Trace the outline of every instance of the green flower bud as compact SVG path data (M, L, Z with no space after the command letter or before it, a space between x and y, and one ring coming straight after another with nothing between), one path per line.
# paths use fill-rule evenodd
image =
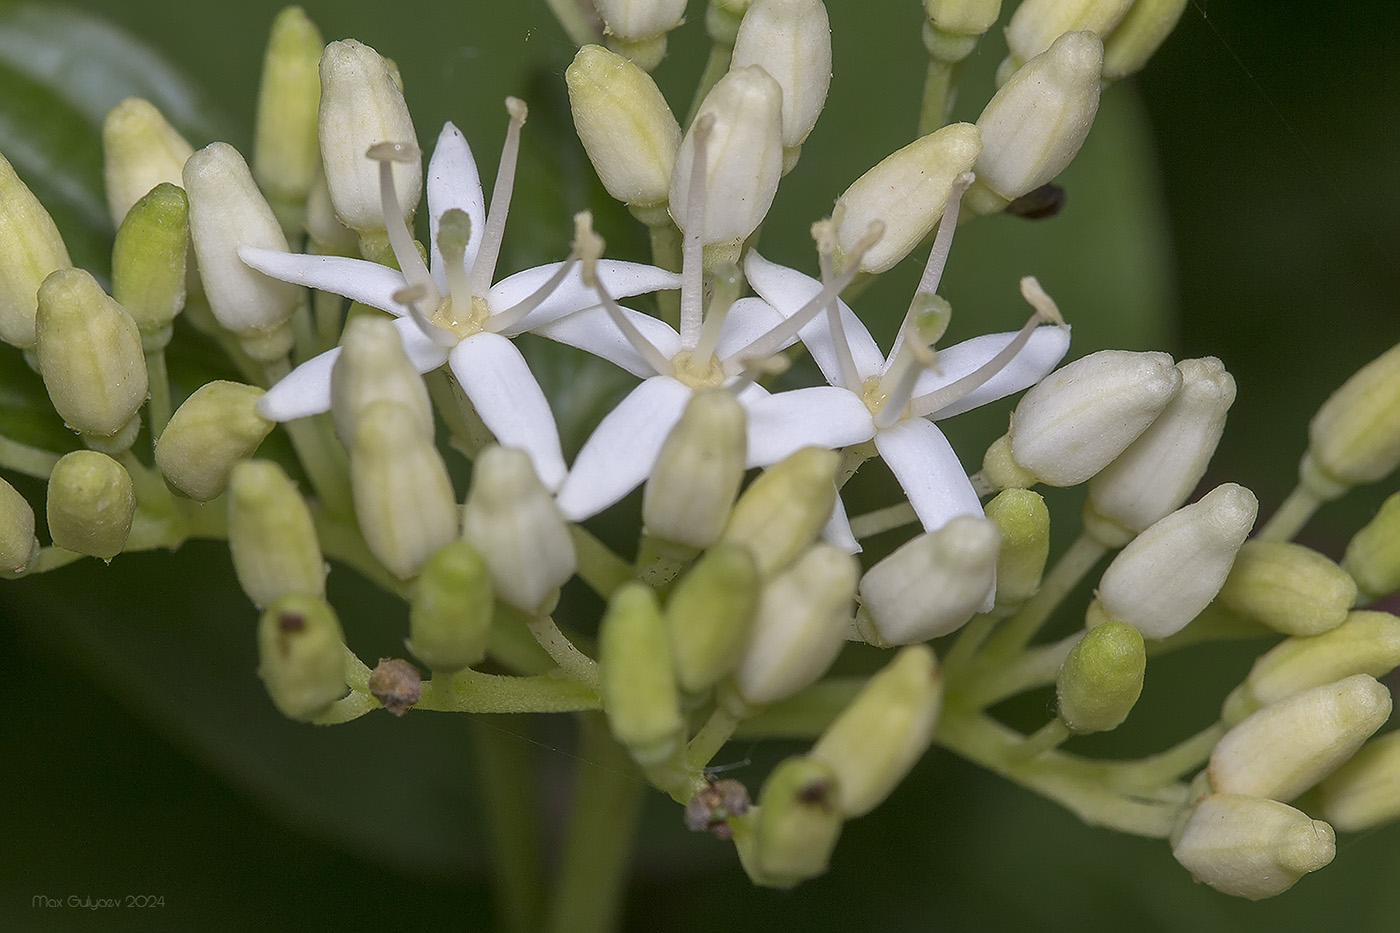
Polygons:
M1111 32L1104 36L1105 46L1103 75L1104 81L1117 81L1142 69L1175 27L1186 5L1186 0L1135 0L1126 15Z
M1219 595L1222 603L1235 613L1258 622L1276 631L1291 635L1318 635L1342 624L1357 598L1357 585L1344 570L1323 555L1307 547L1290 542L1252 540L1244 544Z
M227 381L213 381L202 386L177 409L155 446L155 464L169 482L183 494L198 501L208 501L222 494L228 486L231 472L236 464L251 457L276 424L256 414L256 404L265 392L261 388Z
M336 434L347 448L351 445L357 423L364 410L375 403L388 402L395 404L422 440L432 442L435 436L435 425L427 390L422 377L407 357L397 330L387 317L375 314L352 317L346 326L341 342L341 350L331 369L331 408Z
M1255 900L1275 896L1289 889L1301 876L1329 865L1335 854L1335 832L1327 823L1309 818L1305 813L1278 801L1255 796L1223 793L1205 798L1196 806L1173 850L1173 857L1191 873L1194 879L1226 894Z
M186 300L188 226L188 200L182 188L163 182L137 201L127 213L118 230L112 253L113 297L130 314L140 330L143 346L148 351L161 350L170 342L172 320L183 308Z
M105 454L90 450L80 450L67 454L57 462L49 478L47 508L49 531L55 546L108 561L121 552L129 534L137 505L132 478L120 464Z
M195 150L168 122L156 107L147 100L132 97L125 99L107 113L102 126L102 144L104 160L104 178L109 208L114 225L120 226L131 207L162 182L182 186L182 171L185 163Z
M672 756L685 740L685 721L681 714L675 674L667 641L666 627L653 591L644 584L633 580L613 592L599 629L599 657L603 703L613 736L628 749L633 758L644 767L660 764Z
M320 153L317 133L320 96L319 64L325 44L315 25L300 7L286 7L274 19L263 63L254 131L253 174L289 233L298 230L306 198L320 167Z
M892 268L921 242L941 218L956 179L973 167L983 149L979 128L968 123L954 123L922 137L891 154L855 181L837 200L833 215L837 222L837 264L868 234L870 224L877 220L885 224L883 236L861 257L861 270L876 274Z
M463 537L479 549L487 561L498 598L527 613L548 612L559 589L572 575L578 564L568 528L552 498L539 479L526 452L492 445L480 452L475 460L471 486L463 511Z
M695 393L663 444L643 495L643 520L647 533L661 540L698 549L706 548L719 539L744 479L747 452L745 411L733 394L723 389Z
M1309 448L1300 466L1300 474L1305 485L1321 498L1335 498L1351 486L1377 481L1391 473L1400 462L1400 343L1361 368L1326 400L1309 424Z
M763 576L768 577L785 567L813 541L830 517L836 498L835 475L840 457L833 451L812 447L800 450L764 471L749 487L736 503L722 537L724 542L746 547L753 555Z
M0 575L22 573L38 555L40 546L35 534L35 514L27 500L4 479L0 477Z
M1354 580L1367 601L1374 601L1400 590L1400 492L1387 498L1373 518L1349 542L1341 565Z
M35 328L37 294L41 284L51 272L73 265L55 223L42 205L18 176L8 161L0 154L0 341L22 348L32 347L36 341Z
M1320 810L1327 820L1343 831L1363 831L1400 818L1400 731L1393 731L1366 744L1358 753L1320 784L1319 793Z
M1014 606L1026 600L1039 589L1049 550L1049 513L1042 497L1037 493L1024 489L1008 489L995 496L985 507L986 517L995 523L1000 534L1001 545L998 554L996 572L996 603L1002 606Z
M731 67L760 66L779 83L782 93L782 143L786 150L800 146L808 136L824 106L831 77L831 36L827 12L821 0L756 0L744 14L733 48Z
M288 593L266 608L259 619L258 642L260 661L258 672L274 704L282 714L293 720L307 722L315 719L348 692L344 670L344 636L333 610L321 597L304 593Z
M1027 0L1018 5L1005 30L1010 55L1001 67L1007 77L1025 62L1046 50L1060 35L1075 31L1087 31L1105 37L1122 19L1135 0Z
M752 809L746 821L751 828L750 832L735 831L735 840L743 866L754 883L770 887L787 888L824 873L841 831L844 820L839 809L836 776L828 765L810 758L794 757L781 762L771 773L763 786L758 806Z
M1387 719L1393 706L1388 689L1367 674L1357 674L1297 693L1255 712L1227 732L1212 751L1208 773L1213 788L1217 793L1253 795L1288 801L1304 792L1348 760Z
M458 539L437 550L424 564L414 585L410 607L408 648L433 671L451 674L478 663L485 657L494 611L494 595L485 558L468 542Z
M680 126L651 77L633 62L596 45L585 45L565 73L575 128L604 187L617 200L643 208L665 204L681 136Z
M36 329L38 366L55 409L68 425L115 452L129 448L139 427L139 410L147 398L148 380L139 330L129 314L83 269L59 269L44 280L39 290Z
M1100 732L1115 729L1125 720L1140 696L1145 676L1146 654L1142 635L1130 625L1115 621L1107 621L1089 630L1072 649L1061 666L1056 683L1059 717L1071 731L1078 733Z
M682 689L692 695L702 694L734 669L742 656L750 635L758 606L761 582L755 562L746 548L721 543L704 554L676 584L666 605L665 619L678 680Z
M306 594L322 598L327 568L321 552L313 520L305 501L278 464L265 460L248 460L237 463L230 472L228 506L228 541L235 572L241 587L257 607L269 606L286 594Z
M924 645L904 647L888 665L872 677L852 702L824 732L810 753L811 758L829 765L836 778L835 792L839 811L846 820L870 812L889 795L928 748L942 707L943 683L933 651Z

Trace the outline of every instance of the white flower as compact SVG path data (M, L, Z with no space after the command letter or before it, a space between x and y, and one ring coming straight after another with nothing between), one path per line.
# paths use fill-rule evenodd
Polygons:
M389 142L375 147L370 156L379 159L389 238L402 272L378 263L335 256L302 255L243 247L238 253L246 264L274 278L338 294L400 317L395 323L407 354L419 372L425 373L447 363L483 422L503 446L525 450L546 487L557 489L566 472L555 422L543 392L511 338L598 303L594 289L585 286L569 260L526 269L491 285L508 206L524 104L511 100L512 119L489 220L475 160L461 132L449 122L444 126L429 164L427 194L431 228L430 269L425 267L401 218L389 163L399 156L418 157ZM258 404L260 415L283 422L329 410L330 375L338 347L309 360L271 388ZM613 261L598 263L598 272L613 293L628 296L676 286L677 275L651 266Z

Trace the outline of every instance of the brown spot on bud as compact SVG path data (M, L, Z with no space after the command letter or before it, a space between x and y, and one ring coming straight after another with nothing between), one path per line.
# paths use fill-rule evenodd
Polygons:
M278 619L278 623L280 631L287 633L299 632L304 630L306 624L304 616L299 613L291 612L284 612L279 615Z
M401 716L421 698L421 674L408 660L388 658L380 660L370 676L368 685L371 693L385 709L396 716Z
M807 784L801 788L797 795L798 801L804 804L813 805L830 806L829 797L832 789L830 781L820 780Z

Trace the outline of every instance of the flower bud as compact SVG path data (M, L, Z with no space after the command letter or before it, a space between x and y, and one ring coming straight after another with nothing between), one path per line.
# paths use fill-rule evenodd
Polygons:
M599 657L603 703L612 733L642 767L656 765L668 760L681 746L685 735L675 675L667 642L666 627L654 593L646 584L632 580L613 592L599 629Z
M1346 762L1388 718L1393 704L1388 690L1374 678L1365 674L1356 674L1328 684L1301 691L1257 711L1229 730L1212 751L1208 772L1211 784L1217 793L1246 794L1287 801L1296 797Z
M1289 889L1301 876L1329 865L1335 854L1335 832L1327 823L1309 818L1305 813L1278 801L1247 795L1223 793L1207 797L1196 806L1173 849L1173 855L1196 879L1225 894L1255 900L1275 896Z
M822 734L809 756L828 765L836 776L837 809L848 820L871 811L889 795L929 747L942 705L943 683L933 651L925 645L904 647L888 665L871 677L859 694Z
M860 569L855 557L830 545L819 544L812 547L788 569L771 578L763 588L752 636L733 678L740 698L751 705L764 705L783 699L812 684L825 672L842 648L851 618L851 605Z
M831 516L836 497L835 474L840 457L833 451L810 447L799 450L766 470L753 481L736 503L722 537L724 542L746 547L753 555L762 576L768 577L785 567L813 541Z
M1355 581L1361 594L1369 601L1374 601L1400 590L1400 492L1386 499L1373 519L1353 536L1347 547L1342 566Z
M566 523L535 472L526 452L492 445L480 452L475 460L471 486L463 511L463 537L477 547L486 559L497 596L506 603L528 613L546 612L558 589L576 570L576 556Z
M379 402L392 402L421 440L432 442L435 436L435 424L427 391L422 377L407 357L398 331L387 317L380 315L358 315L349 320L341 341L341 350L331 369L331 408L336 434L348 448L351 444L358 420L368 407Z
M253 174L288 233L298 229L307 196L320 169L320 153L317 133L320 96L319 64L325 44L314 23L300 7L286 7L275 17L264 57L254 129Z
M967 123L954 123L922 137L891 154L855 181L838 199L833 215L837 222L837 264L867 235L871 223L878 220L884 224L883 236L861 258L861 270L876 274L892 268L921 242L943 215L954 182L974 165L983 149L979 128Z
M320 596L303 593L288 593L266 608L259 619L258 640L260 663L258 672L274 704L282 714L296 721L309 722L322 714L348 691L344 670L344 638L339 622L330 606Z
M127 213L117 232L112 255L113 298L130 314L140 330L143 347L148 351L162 350L170 341L172 320L184 307L186 296L188 242L189 238L188 201L183 188L163 182L136 202Z
M27 500L4 479L0 477L0 576L21 573L37 558L40 546L35 534L35 514Z
M1049 550L1049 513L1042 496L1030 490L1013 488L1004 490L986 504L985 514L997 527L1001 540L996 567L996 604L1003 606L1014 606L1026 600L1039 589Z
M1356 601L1357 587L1349 575L1325 556L1307 547L1290 542L1251 540L1243 546L1220 594L1221 603L1235 613L1258 622L1276 631L1290 635L1316 635L1340 626Z
M227 143L213 143L191 156L184 166L184 185L189 201L189 223L200 274L211 309L221 325L238 336L246 352L263 363L281 359L291 349L292 337L288 321L301 297L297 287L268 277L244 265L236 253L241 245L287 252L288 245L276 217L258 189L241 155Z
M1377 481L1391 473L1400 462L1400 343L1360 369L1326 400L1309 424L1309 448L1300 466L1301 479L1317 496L1334 499L1351 486Z
M228 541L235 572L241 587L257 607L269 606L288 594L304 594L322 598L327 569L319 545L314 523L308 507L292 482L278 465L269 460L248 460L237 463L230 472L228 506Z
M939 31L955 35L979 36L987 32L999 19L1001 0L924 0L924 6L928 18Z
M147 373L138 328L128 313L83 269L60 269L45 279L38 292L37 339L36 353L44 383L56 411L73 428L116 452L130 447L139 426L139 411L147 396Z
M1217 358L1181 361L1176 368L1183 374L1180 388L1159 415L1127 449L1089 481L1084 521L1099 541L1110 547L1120 547L1131 538L1184 503L1203 476L1222 433L1229 408L1235 397L1235 382Z
M261 388L227 381L213 381L202 386L177 409L155 446L156 466L170 483L183 494L198 501L208 501L225 492L234 466L252 455L276 425L256 414L256 403L265 392Z
M1363 831L1400 818L1400 731L1392 731L1365 745L1347 762L1320 784L1318 796L1322 815L1342 831Z
M1107 621L1088 630L1070 652L1061 666L1056 683L1059 717L1071 731L1079 734L1114 730L1125 720L1140 696L1145 676L1146 654L1142 635L1132 626L1116 621Z
M1103 75L1105 81L1119 80L1140 70L1174 29L1186 5L1186 0L1134 0L1127 13L1114 29L1104 37L1105 45Z
M969 621L976 612L991 608L1000 535L994 523L980 516L960 515L937 530L917 535L867 571L859 584L860 601L875 632L863 632L872 643L884 645L912 644L950 633Z
M1005 30L1009 53L1008 59L1002 66L1008 73L1047 49L1061 35L1075 31L1086 31L1105 37L1122 19L1135 0L1025 0L1018 5Z
M1097 111L1103 51L1101 39L1091 32L1068 32L1056 39L1051 46L1019 68L991 99L977 121L984 149L974 168L978 181L974 187L991 191L1002 206L1054 179L1069 164L1086 138ZM973 208L978 210L978 198L969 197Z
M666 33L675 28L683 21L685 0L596 0L593 4L606 26L605 31L610 38L610 45L648 71L653 70L663 58L666 50Z
M408 648L434 672L451 674L478 663L485 657L494 611L494 598L488 566L482 554L468 542L459 539L450 542L432 554L422 568L413 588L410 607Z
M15 172L8 161L0 154L0 341L25 349L35 344L35 321L39 286L50 273L72 265L64 243L50 215Z
M735 40L731 61L731 68L760 65L781 87L782 144L787 150L800 146L808 136L823 108L831 77L831 34L827 12L821 0L756 0L744 14Z
M680 128L664 98L649 75L636 64L597 45L585 45L565 73L575 128L603 185L614 198L627 204L647 207L665 204L681 136Z
M79 450L67 454L58 460L49 478L47 501L47 514L49 531L55 546L108 561L121 552L129 534L137 505L132 479L125 469L108 455L91 450Z
M1148 638L1162 639L1182 629L1212 601L1221 588L1256 517L1258 504L1252 491L1229 482L1217 487L1197 502L1162 518L1127 545L1106 569L1100 581L1097 601L1109 618L1129 623Z
M738 242L749 236L766 215L777 189L782 167L781 115L782 93L776 81L757 65L728 71L705 97L690 128L682 140L670 183L669 202L671 214L683 231L690 221L689 206L693 193L704 198L704 215L701 239L704 244ZM696 150L696 134L703 125L712 125L707 141L703 189L691 192L692 167Z
M1182 376L1167 353L1107 350L1094 353L1060 368L1028 391L1013 413L1010 450L1016 464L1050 486L1072 486L1084 482L1108 465L1142 434L1169 403L1180 387Z
M643 494L643 520L647 533L664 541L700 549L715 543L724 529L744 477L746 460L746 414L733 394L721 388L694 394L663 444Z
M754 883L770 887L787 888L824 873L841 831L843 818L837 805L838 793L835 776L827 765L811 758L793 757L781 762L765 781L758 806L750 811L751 833L735 833L735 840L744 868Z
M389 401L376 401L366 406L357 416L350 454L351 487L357 521L371 553L394 574L404 580L415 576L431 554L458 535L457 501L445 464L433 441L423 438L421 429L406 407Z
M678 681L682 689L692 695L702 694L734 669L747 646L759 602L761 581L754 560L746 548L720 543L704 554L676 584L666 605L665 620Z
M104 178L109 208L114 225L120 226L133 204L163 182L181 186L183 165L195 150L168 122L156 107L146 100L129 96L109 111L103 121L102 140L104 163Z
M361 233L386 229L380 193L378 163L366 157L370 147L381 142L418 144L404 96L384 59L373 49L351 39L328 44L320 61L320 85L319 134L321 158L332 203L341 223ZM408 221L416 209L422 185L422 171L419 159L394 165L393 180L398 201Z

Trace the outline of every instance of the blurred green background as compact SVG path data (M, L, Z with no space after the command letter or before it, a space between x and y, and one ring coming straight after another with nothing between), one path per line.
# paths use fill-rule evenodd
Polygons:
M369 921L477 927L489 922L489 899L472 743L485 735L532 760L546 822L561 823L568 804L569 727L460 717L378 715L323 731L278 718L256 681L251 612L219 547L193 544L175 555L130 555L0 587L0 650L11 706L0 731L10 762L0 779L9 819L0 852L0 928L15 929L331 928ZM1197 3L1142 76L1106 91L1099 125L1067 176L1068 208L1050 223L988 218L960 232L947 278L956 338L1021 323L1016 276L1036 273L1076 326L1074 356L1108 345L1222 357L1240 392L1211 478L1251 485L1267 513L1290 488L1310 413L1347 374L1400 339L1395 290L1400 243L1400 59L1393 47L1400 10L1350 0L1304 20L1267 5ZM1194 885L1161 844L1088 828L1061 810L945 753L933 752L885 806L848 826L829 875L789 893L752 889L726 845L684 832L674 806L651 794L626 917L630 929L1156 929L1229 930L1392 929L1400 912L1400 829L1341 838L1335 863L1276 900L1251 905ZM66 5L0 3L0 147L54 210L78 260L100 263L110 231L88 229L102 217L94 121L133 84L88 78L128 53L63 10L98 12L160 52L174 68L161 94L200 88L180 123L197 146L223 135L247 152L261 49L276 3L194 4L163 0L89 0ZM570 213L592 202L615 256L644 246L622 212L606 209L577 147L558 143L568 126L561 76L573 49L539 3L322 1L305 4L327 39L356 36L399 63L423 144L450 118L465 130L489 178L504 134L503 96L516 93L531 103L524 166L552 180L519 187L502 265L514 269L563 253ZM923 66L918 3L830 1L836 71L830 103L765 227L763 248L773 259L814 269L806 228L859 173L912 137ZM1142 706L1106 750L1138 755L1204 726L1260 646L1220 652L1188 651L1153 665ZM346 621L351 644L363 658L401 652L403 609L335 572L332 601L364 608ZM696 3L657 78L680 111L703 63L703 6ZM1325 508L1305 539L1334 555L1395 481ZM918 270L901 266L856 303L883 342L891 335ZM1003 43L993 34L972 64L957 116L975 119ZM951 422L949 432L968 463L1004 426L1004 412ZM163 896L165 906L94 911L30 906L33 898ZM15 354L0 359L0 418L27 416L24 374ZM755 760L731 774L755 787L777 751L734 744L722 760ZM90 107L54 107L34 69L49 69ZM1006 715L1031 728L1045 716L1047 696L1032 696ZM879 504L881 477L871 468L856 481ZM602 398L628 385L609 375L595 383ZM173 368L194 379L205 363L189 358ZM564 428L576 445L588 424Z

